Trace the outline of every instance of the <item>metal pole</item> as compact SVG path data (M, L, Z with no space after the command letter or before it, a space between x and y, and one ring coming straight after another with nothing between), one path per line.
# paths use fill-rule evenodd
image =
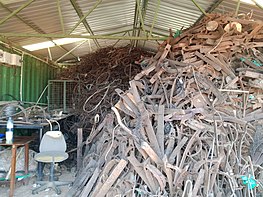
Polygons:
M240 0L238 0L237 5L235 12L235 16L237 16L239 11L240 5Z
M120 40L117 40L112 46L114 47ZM121 36L125 36L128 32L126 32Z
M31 3L35 1L36 0L29 0L29 1L21 6L17 9L15 10L10 14L6 17L4 19L0 20L0 26L2 24L9 19L18 13L23 9L30 5Z
M195 5L203 14L207 16L208 15L205 11L205 10L200 7L202 6L199 6L195 0L192 0L192 1Z
M65 32L64 23L62 13L60 4L60 0L57 0L57 6L60 20L62 31L64 35Z
M141 9L140 8L140 4L139 0L136 0L138 6L137 7L138 11L141 24L142 29L146 36L146 34L144 24L144 22Z
M51 80L48 80L48 86L47 84L48 90L48 94L47 98L48 104L48 111L49 113L51 108L50 107L51 103L50 99L51 95L51 90L52 86L51 88L52 83Z
M21 68L20 81L20 101L23 101L23 71L24 65L23 67L24 61L24 53L22 52L21 60L22 60L21 64Z
M25 49L21 48L21 47L16 45L15 43L11 42L8 40L6 40L2 38L0 38L0 43L5 45L6 46L11 47L11 48L16 50L18 52L22 54L23 53L38 60L47 64L50 66L55 68L59 68L59 65L52 61L48 61L43 58L37 56L32 54ZM11 44L7 44L7 42L9 43Z
M50 61L51 59L52 61L52 56L51 51L49 46L47 49L48 51Z
M254 2L259 8L263 9L263 4L261 2L261 4L256 0L252 0L252 2Z
M54 62L58 62L59 61L72 52L83 44L89 40L85 40L83 41L79 44L63 55Z
M153 21L151 27L150 32L150 36L149 34L150 38L152 36L152 32L155 22L157 18L160 5L161 0L158 0L158 2L155 12Z
M208 10L207 13L210 13L214 11L224 0L219 0L211 6ZM193 26L195 26L199 21L203 19L205 15L203 13L196 21Z
M137 8L138 6L135 0L135 4L134 17L133 25L132 36L135 36L136 34L137 27L138 23L138 9ZM131 46L134 47L135 45L135 41L134 40L130 40L131 42Z
M116 36L98 35L74 35L56 34L39 34L21 33L0 33L0 36L11 37L40 37L47 38L45 37L62 38L77 38L96 39L102 39L119 40L117 39L124 40L166 40L167 37L144 37L128 36L122 37L124 36Z
M77 138L78 136L77 141L77 170L81 170L80 169L82 165L81 164L82 154L82 150L83 134L83 130L82 128L78 128L77 131Z
M66 109L67 111L66 107L66 103L67 105L66 100L66 93L67 89L66 85L66 81L64 81L63 84L63 112L66 113L67 112Z

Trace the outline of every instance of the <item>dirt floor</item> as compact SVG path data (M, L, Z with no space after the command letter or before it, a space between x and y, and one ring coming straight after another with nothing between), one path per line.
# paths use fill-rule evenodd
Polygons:
M29 178L28 183L29 184L25 185L20 181L16 183L15 194L14 192L14 197L53 197L57 196L62 197L66 196L67 193L70 188L70 186L61 186L60 188L62 192L60 195L56 195L55 191L51 190L53 189L43 191L38 193L38 194L33 195L32 192L32 191L36 186L36 176L32 176L34 177ZM75 177L75 173L66 170L62 170L61 172L61 176L59 176L59 180L62 181L74 181ZM9 185L5 185L1 184L0 187L0 196L3 197L8 197L9 195Z

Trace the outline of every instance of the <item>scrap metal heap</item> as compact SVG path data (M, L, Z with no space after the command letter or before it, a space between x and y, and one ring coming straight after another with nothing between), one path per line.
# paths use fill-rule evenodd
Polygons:
M177 37L171 34L167 40L161 44L157 53L154 57L141 59L140 64L144 69L131 80L128 88L123 88L121 83L115 84L114 88L119 97L118 103L111 107L112 113L107 114L105 118L99 122L94 122L89 136L86 141L86 149L83 159L83 166L67 196L91 196L95 197L108 196L233 196L255 196L263 192L262 184L263 144L262 124L263 72L263 21L254 21L248 18L239 18L228 15L211 14L198 24L184 31ZM107 73L100 71L107 80ZM112 72L118 72L113 67ZM88 74L88 79L94 74ZM99 71L93 71L95 64L90 73ZM107 81L97 78L102 82ZM107 83L111 85L111 79Z
M77 114L78 119L71 122L67 120L66 127L68 131L74 132L81 126L88 134L90 131L90 127L94 120L94 115L99 114L101 119L105 118L106 114L110 111L110 107L118 102L118 97L114 90L117 87L124 89L128 89L129 82L137 73L141 71L141 65L134 63L141 56L146 56L150 57L152 54L144 51L138 48L132 48L127 46L125 47L116 47L118 48L111 47L103 48L93 53L88 54L82 58L80 64L63 70L59 75L58 79L69 80L76 80L77 84L73 90L73 102L76 109L75 113Z

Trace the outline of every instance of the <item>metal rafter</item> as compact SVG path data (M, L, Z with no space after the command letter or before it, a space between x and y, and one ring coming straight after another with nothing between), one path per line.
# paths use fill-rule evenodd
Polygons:
M34 54L33 54L29 51L25 49L20 46L19 46L15 43L14 43L6 38L7 37L1 37L0 35L0 43L1 43L9 47L21 52L22 53L23 53L32 57L34 57L34 58L46 63L50 63L52 67L53 66L56 66L54 67L58 68L58 64L51 60L49 60L44 57Z
M213 4L212 5L206 12L206 13L210 13L214 11L224 0L217 0L219 1L215 1L217 2ZM207 15L202 14L196 21L195 24L196 24L206 16Z
M152 33L154 26L155 23L157 18L160 6L161 0L158 0L158 2L155 10L154 19L153 19L150 31L150 35L148 36L152 36Z
M60 19L61 26L63 34L65 33L64 22L62 13L61 8L60 0L57 0L57 6Z
M74 9L78 15L80 19L84 16L81 10L78 5L78 3L74 0L70 0L71 3ZM82 22L87 31L93 36L94 34L87 21L86 20L85 18ZM100 48L100 44L99 43L96 39L95 37L94 40L93 40L97 47Z
M141 10L140 7L140 0L136 0L137 5L138 5L137 7L139 15L140 23L140 30L141 28L146 35L144 24L144 19L146 11L147 3L148 5L148 0L143 0L142 3L143 5Z
M237 16L239 11L241 1L239 0L238 0L237 5L235 12L235 16Z
M22 10L28 6L33 2L36 0L30 0L24 4L17 9L15 10L3 19L1 20L0 21L0 25L1 25L6 21L17 14Z
M134 16L133 27L132 36L136 36L136 32L138 23L138 11L137 6L138 6L135 0L135 5ZM131 40L131 46L134 47L135 45L135 41L133 40Z
M192 1L199 10L205 15L207 15L206 11L194 0L192 0Z
M85 20L88 15L92 13L92 11L96 9L98 5L102 2L102 0L98 0L96 4L84 15L83 15L74 27L70 30L68 34L71 34L79 25L81 23Z
M138 29L137 36L138 38L140 35L141 29L142 29L146 37L148 35L145 29L144 22L145 17L148 3L148 0L142 0L142 5L141 7L140 5L140 0L136 0L137 8L140 21L139 19L140 24L139 22L140 25ZM139 45L138 44L138 39L135 43L135 46ZM140 10L140 6L141 8Z
M28 21L21 17L17 15L13 15L17 18L32 29L37 32L41 34L46 34L46 32L44 31L39 27L30 21ZM61 49L67 52L68 52L68 50L64 48L65 47L56 44L50 36L49 38L46 38L50 41L56 45L54 46L58 46ZM0 5L5 9L10 12L12 12L12 10L11 10L1 2L0 1ZM75 59L76 57L72 52L71 54Z
M101 39L120 40L166 40L167 37L147 37L129 36L124 36L126 37L120 36L101 35L76 35L54 34L39 34L21 33L0 33L0 36L9 37L35 37L50 38L48 37L57 38L75 38L94 39Z
M67 53L63 55L55 61L57 63L58 62L62 59L68 55L70 54L68 53L70 53L78 48L83 44L89 40L85 40L83 41L73 48L68 52Z
M262 4L259 4L256 0L252 0L252 2L253 2L261 9L263 9L263 8Z

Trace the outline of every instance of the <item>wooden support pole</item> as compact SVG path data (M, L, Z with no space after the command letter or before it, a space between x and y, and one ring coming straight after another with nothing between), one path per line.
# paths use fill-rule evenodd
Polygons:
M77 142L77 149L78 147L77 152L77 170L81 169L82 152L82 148L81 145L82 147L83 137L83 130L82 128L78 128L77 131L78 135Z

